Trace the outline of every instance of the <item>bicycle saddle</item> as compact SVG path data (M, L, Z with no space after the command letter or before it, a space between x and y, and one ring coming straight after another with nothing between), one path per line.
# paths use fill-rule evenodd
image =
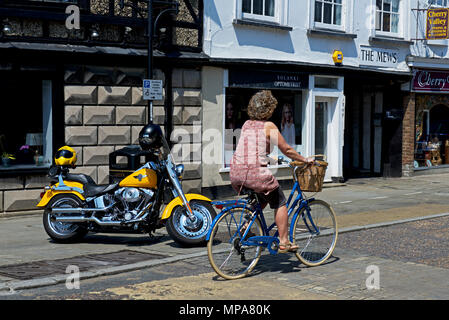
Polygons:
M240 195L246 195L250 196L255 195L256 192L254 190L244 187L243 186L240 192Z

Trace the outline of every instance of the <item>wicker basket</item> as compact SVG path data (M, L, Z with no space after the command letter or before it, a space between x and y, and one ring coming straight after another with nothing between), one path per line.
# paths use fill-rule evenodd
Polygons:
M315 163L312 165L306 165L305 163L296 161L290 163L292 166L297 167L295 166L301 167L294 171L294 175L296 172L298 182L299 182L301 190L305 192L321 192L324 180L325 173L328 165L327 161L315 160Z

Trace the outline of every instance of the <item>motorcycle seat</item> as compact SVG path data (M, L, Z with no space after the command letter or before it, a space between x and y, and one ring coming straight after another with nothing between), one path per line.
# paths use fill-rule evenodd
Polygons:
M118 183L102 185L97 185L93 179L89 176L84 174L73 174L67 173L64 178L65 180L70 181L81 183L83 186L85 195L88 197L92 197L99 196L115 189L118 187Z

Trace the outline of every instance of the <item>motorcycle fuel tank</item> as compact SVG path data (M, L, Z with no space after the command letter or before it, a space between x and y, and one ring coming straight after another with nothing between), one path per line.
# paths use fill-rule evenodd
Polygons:
M124 178L124 179L120 181L119 186L122 187L127 187L150 188L157 188L157 175L155 171L151 169L147 168L143 168L138 170Z

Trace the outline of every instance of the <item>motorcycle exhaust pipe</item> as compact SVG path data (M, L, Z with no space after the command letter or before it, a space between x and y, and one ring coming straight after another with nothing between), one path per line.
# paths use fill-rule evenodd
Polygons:
M142 209L134 219L126 221L103 221L94 216L89 217L81 216L57 216L53 218L56 222L67 223L79 223L94 222L100 226L122 226L127 224L136 223L142 222L150 212L148 210L152 203L150 203ZM111 208L115 204L112 204L109 206L101 209L93 208L86 209L82 208L53 208L51 213L68 214L83 214L87 211L95 211L93 212L105 211Z
M87 212L101 212L106 211L112 208L115 204L115 203L103 208L51 208L51 212L55 214L84 214Z
M94 222L101 226L121 226L123 222L119 221L102 221L95 217L72 216L71 216L65 216L61 217L54 217L55 222L68 223L79 223Z

